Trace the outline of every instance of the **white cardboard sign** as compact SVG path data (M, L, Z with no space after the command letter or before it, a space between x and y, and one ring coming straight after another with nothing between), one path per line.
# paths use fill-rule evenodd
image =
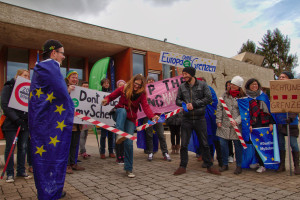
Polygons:
M28 103L30 87L31 81L20 76L18 76L15 83L10 99L8 106L9 107L26 112L28 112Z

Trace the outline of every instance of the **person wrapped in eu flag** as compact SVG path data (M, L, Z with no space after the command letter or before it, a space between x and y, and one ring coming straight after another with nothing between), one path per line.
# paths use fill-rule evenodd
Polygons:
M34 177L38 195L38 199L58 199L67 195L63 190L71 138L74 113L74 105L71 99L63 77L60 71L60 65L65 57L64 54L64 49L61 43L55 40L49 40L44 44L43 51L43 61L39 63L35 66L30 89L29 108L28 112L29 122L29 127L31 139L31 148Z

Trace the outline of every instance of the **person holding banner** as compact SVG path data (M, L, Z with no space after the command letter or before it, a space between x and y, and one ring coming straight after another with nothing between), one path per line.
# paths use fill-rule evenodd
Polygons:
M228 142L232 140L234 144L235 148L236 164L236 168L234 174L242 174L242 160L243 148L241 143L236 132L235 131L234 126L238 126L241 132L241 116L239 110L237 99L246 96L242 88L244 82L243 78L239 76L234 76L231 82L230 90L224 93L222 96L234 120L232 123L227 115L225 110L221 103L218 104L216 119L217 127L217 136L220 137L220 141L222 153L223 165L220 169L221 172L228 170L228 157L229 151L228 146Z
M288 117L287 118L287 113L276 113L275 115L277 124L278 132L278 140L280 152L280 164L279 168L276 172L282 172L286 170L285 165L286 150L285 149L285 136L287 136L287 128L288 128L287 124L289 124L290 140L290 145L292 149L292 153L294 164L294 174L296 175L300 175L299 160L299 148L297 140L299 135L299 129L298 125L299 121L299 118L297 113L288 113ZM294 77L292 73L287 71L283 71L279 76L279 80L285 80L294 79Z
M80 155L84 158L90 157L92 155L88 154L87 154L85 146L88 134L88 130L93 126L89 125L83 125L83 127L80 134L80 140L79 144L80 150L79 156ZM89 83L88 81L84 81L83 83L82 81L81 87L88 88L89 88Z
M118 104L115 107L115 111L112 118L116 121L116 128L129 134L134 134L135 127L135 123L137 118L137 112L140 105L141 105L147 117L152 120L158 120L160 116L154 116L154 115L148 104L146 96L145 83L145 79L141 74L137 74L128 82L123 86L117 89L109 95L105 97L102 101L102 105L105 106L115 99L120 97ZM132 171L133 169L133 141L128 139L124 141L124 150L125 154L124 163L124 169L126 173L129 178L134 178L135 176ZM122 138L118 140L125 140L127 138Z
M148 161L152 161L154 153L153 150L153 131L155 128L155 131L158 137L160 144L160 146L164 160L171 161L171 157L169 156L168 151L167 145L164 133L164 130L163 123L159 122L154 125L150 127L149 127L145 130L146 134L146 141L148 153ZM147 78L147 84L150 84L155 82L155 79L151 76ZM146 116L144 119L144 123L147 123L149 119Z
M185 82L180 85L178 89L178 93L176 99L176 105L181 107L185 104L189 111L183 113L183 116L181 126L181 145L180 156L181 160L179 168L172 174L176 175L180 175L186 173L186 169L188 162L188 147L191 135L194 129L196 133L203 151L202 154L203 160L207 167L207 172L213 174L220 175L220 172L213 167L212 159L210 154L210 150L207 139L207 128L205 116L205 112L206 106L212 102L212 97L210 89L206 83L195 78L196 70L192 67L185 67L182 72L183 77Z
M68 162L67 169L66 173L71 174L73 174L73 170L82 171L80 170L85 170L85 168L78 165L77 163L78 153L80 138L80 134L82 127L82 125L78 124L73 124L72 131L72 135L70 147ZM69 94L70 93L75 89L75 87L78 83L78 73L74 70L70 70L67 74L65 81L67 85Z
M100 129L101 133L100 142L100 150L99 148L100 153L100 157L101 159L105 159L106 158L105 154L106 138L107 136L108 140L108 144L109 156L110 158L114 158L116 157L114 153L114 137L115 133L111 132L108 131L108 130L101 128ZM109 93L111 92L110 87L110 83L109 79L105 78L103 80L102 78L100 85L101 83L102 90L103 92L107 92Z
M60 66L65 58L63 45L58 40L47 40L43 47L43 61L35 65L33 75L30 87L30 92L28 112L28 118L31 141L32 164L34 173L34 176L38 199L49 200L62 198L67 194L63 190L69 153L74 115L74 104L70 96L65 82L60 70Z
M2 126L2 130L4 134L6 142L5 151L5 162L7 161L9 153L14 142L18 127L22 127L21 128L18 138L17 145L17 177L23 177L27 179L33 178L25 172L25 160L28 142L29 135L28 124L28 113L21 111L8 107L10 99L15 83L16 77L20 76L29 80L30 78L29 71L25 69L19 69L16 74L14 78L9 81L7 81L4 85L1 96L1 107L6 117L4 121ZM7 177L6 182L10 183L14 182L14 153L12 153L7 166L6 171Z
M124 164L124 141L120 141L120 143L115 143L116 155L117 159L116 157L116 162L119 164ZM117 88L119 88L125 85L127 83L123 80L118 80L116 84ZM116 141L121 137L123 136L117 135L116 136Z
M260 82L256 79L255 78L251 78L246 82L245 87L247 96L250 98L249 102L250 124L250 132L252 132L252 129L255 128L265 127L269 127L269 131L272 132L273 130L273 125L274 121L270 113L269 108L269 100L266 94L263 93L262 90ZM266 171L263 160L261 158L256 149L255 154L259 165L257 170L256 171L256 172L261 173ZM249 141L252 145L252 142L250 138L249 137Z

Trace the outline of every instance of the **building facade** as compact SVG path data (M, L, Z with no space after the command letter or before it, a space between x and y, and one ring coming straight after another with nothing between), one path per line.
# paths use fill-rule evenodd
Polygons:
M60 41L64 45L66 58L62 64L61 71L64 76L68 70L73 69L79 72L79 79L88 81L91 69L95 62L106 57L110 57L114 60L115 66L115 80L123 79L127 81L134 75L140 73L146 76L150 75L159 80L175 76L181 73L181 68L176 68L173 66L163 65L159 63L160 52L165 51L200 57L218 61L216 72L213 74L197 71L196 77L205 77L208 84L212 86L216 91L219 97L225 89L224 85L226 81L231 79L234 75L240 75L246 80L253 77L258 79L265 88L269 88L269 80L273 79L273 70L265 68L233 59L224 57L162 41L136 35L92 25L85 23L31 10L0 2L0 90L2 90L3 84L10 79L16 74L17 69L24 68L31 70L33 69L37 60L38 52L42 52L42 46L45 41L49 39L55 39Z

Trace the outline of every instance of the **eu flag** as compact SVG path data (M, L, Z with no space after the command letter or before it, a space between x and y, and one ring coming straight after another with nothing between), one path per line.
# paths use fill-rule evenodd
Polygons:
M218 137L216 135L217 126L216 125L216 114L218 102L218 99L216 94L213 88L209 86L212 96L212 101L213 102L206 106L205 113L206 122L207 126L207 133L208 143L209 145L213 145L213 141L218 139ZM193 152L197 153L199 152L198 150L200 145L196 134L194 130L191 135L190 141L188 146L188 150Z
M145 130L140 130L142 131L137 131L137 147L145 150L147 149L146 132ZM159 140L155 130L155 127L153 126L152 125L153 129L153 152L157 152L158 150L158 140ZM143 124L143 122L144 118L138 120L138 126L144 125Z
M74 105L68 93L67 87L63 77L60 71L60 67L59 63L51 59L49 59L39 63L34 67L34 71L31 83L28 114L29 120L29 127L31 139L31 149L35 183L37 190L39 199L60 199L64 185L66 170L71 138L74 113Z
M276 130L276 126L272 126L274 127L273 133L269 131L269 127L259 128L254 128L251 134L251 140L256 150L264 163L265 164L278 164L280 161L278 148L278 144L276 140L277 139Z

